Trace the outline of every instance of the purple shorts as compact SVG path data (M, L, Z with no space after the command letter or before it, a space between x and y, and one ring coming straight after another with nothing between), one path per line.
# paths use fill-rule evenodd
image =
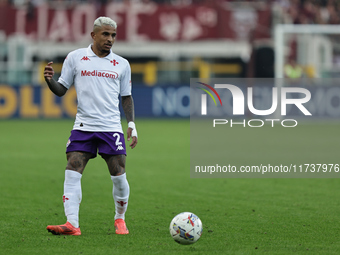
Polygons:
M66 147L66 152L78 151L87 152L94 154L92 158L96 157L97 153L101 155L104 154L111 155L126 154L125 140L123 134L119 132L92 132L76 130L72 130L68 141Z

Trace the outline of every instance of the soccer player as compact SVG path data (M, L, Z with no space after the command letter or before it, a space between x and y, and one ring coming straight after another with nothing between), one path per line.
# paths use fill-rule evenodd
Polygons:
M122 130L119 107L119 95L121 95L122 107L128 123L127 138L132 149L137 145L137 133L134 121L134 106L131 91L131 69L127 60L113 53L110 49L115 41L117 23L108 17L99 17L94 22L94 26L91 35L93 42L89 47L78 49L69 53L65 59L63 65L61 75L57 81L53 79L54 71L52 67L52 61L48 63L44 71L44 78L51 91L58 96L63 96L73 83L77 93L78 106L74 126L66 146L67 164L65 172L64 191L63 197L64 209L67 220L65 225L47 225L47 230L57 235L80 235L79 218L79 208L82 197L81 180L84 169L89 159L96 157L98 153L106 161L113 184L113 196L115 204L115 224L116 234L129 234L125 221L125 214L128 205L129 187L125 171L126 151L124 135Z

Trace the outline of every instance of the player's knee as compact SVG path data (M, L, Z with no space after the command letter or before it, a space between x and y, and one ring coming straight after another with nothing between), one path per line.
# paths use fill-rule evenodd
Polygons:
M111 175L113 176L117 176L125 173L125 155L113 155L105 157L104 158L106 161Z
M86 157L80 153L79 153L73 152L75 153L68 153L67 156L67 164L66 169L71 170L78 171L76 172L82 173L88 161L88 157Z
M79 164L75 164L74 161L68 161L67 164L66 169L69 170L78 171L76 172L82 173L84 169L84 166L83 166Z
M123 173L125 173L125 164L126 160L125 159L125 155L121 155L119 158L118 163L118 167L120 168L120 172Z

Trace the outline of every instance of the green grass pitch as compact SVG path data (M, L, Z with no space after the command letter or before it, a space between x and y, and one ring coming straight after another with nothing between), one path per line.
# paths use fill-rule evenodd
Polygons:
M340 254L340 242L339 238L340 218L339 179L190 179L190 129L188 120L137 120L139 143L135 149L128 149L127 171L131 192L126 219L130 234L126 236L115 235L113 225L114 205L111 193L112 183L104 161L99 157L90 161L82 177L83 198L80 211L81 236L54 236L46 231L46 225L65 223L62 200L64 172L66 161L64 152L66 142L73 124L73 120L51 121L0 121L0 254L261 254ZM191 211L198 215L203 223L203 235L197 243L187 246L180 245L173 241L169 233L169 223L176 214L184 211ZM320 126L310 124L309 134L302 138L300 132L290 139L301 141L305 139L318 139L318 150L326 152L339 153L338 123L331 123ZM310 155L306 153L299 156L302 162L309 159ZM253 149L252 157L264 151ZM277 146L278 153L283 149ZM316 148L310 148L313 153Z

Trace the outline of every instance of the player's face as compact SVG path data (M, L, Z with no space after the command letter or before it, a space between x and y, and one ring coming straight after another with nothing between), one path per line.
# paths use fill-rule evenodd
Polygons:
M93 39L93 49L96 54L101 57L105 56L109 54L113 44L115 41L116 34L116 30L115 28L108 25L104 25L104 26L96 28L91 34L91 35Z

